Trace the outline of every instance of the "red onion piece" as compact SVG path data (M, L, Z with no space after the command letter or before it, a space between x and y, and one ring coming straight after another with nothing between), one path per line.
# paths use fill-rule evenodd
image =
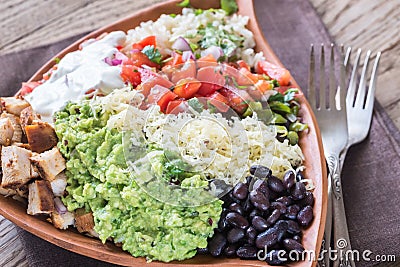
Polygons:
M192 51L184 51L182 54L182 60L185 61L186 61L190 59L195 60L196 58Z
M203 57L211 54L214 58L218 60L221 56L224 56L224 53L221 47L215 46L211 46L205 50L201 52L201 56Z
M60 199L61 198L56 198L54 199L55 207L56 209L59 214L64 214L68 211L67 209Z
M118 52L115 53L115 59L123 61L128 59L128 57L124 54L118 51Z
M116 66L121 64L122 62L122 60L118 59L114 59L110 62L112 62L112 66Z
M131 54L141 52L139 49L132 49L130 52Z
M172 46L172 49L183 51L191 51L191 48L189 43L186 39L182 37L178 37L178 38L174 43Z

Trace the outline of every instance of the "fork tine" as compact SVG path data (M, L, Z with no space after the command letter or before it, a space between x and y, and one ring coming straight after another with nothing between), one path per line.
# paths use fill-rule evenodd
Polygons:
M348 87L346 100L346 104L348 107L352 107L354 103L355 96L356 90L356 80L355 80L359 63L361 53L361 49L358 49L357 52L351 75L351 76Z
M358 90L354 106L357 107L363 108L364 106L366 93L367 87L366 89L367 75L368 77L367 73L370 55L371 55L371 51L369 50L368 50L366 55L365 58L361 76Z
M336 89L337 88L335 85L335 69L334 50L334 44L331 44L330 49L330 55L329 74L329 89L328 93L327 98L329 98L329 108L332 109L336 107L335 103Z
M326 108L326 104L325 95L326 91L325 82L325 59L324 44L321 44L320 66L320 73L319 92L319 108L324 109Z
M350 59L352 48L350 47L348 47L346 51L346 53L345 58L343 62L344 62L344 66L346 67L346 73L348 73L350 65L351 64L348 64ZM342 53L344 54L344 52L342 49Z
M342 109L346 108L345 102L346 100L346 91L345 86L347 63L348 63L351 51L351 47L348 48L346 54L346 59L344 59L344 47L345 46L341 45L340 64L340 77L339 75L340 83L340 90L339 94L340 98L339 103L340 101L340 107L338 108Z
M315 109L316 107L315 80L314 74L315 72L315 61L314 50L314 46L315 45L311 44L310 53L310 61L309 72L309 76L308 83L309 81L308 88L308 96L309 102L312 108Z
M377 75L377 70L379 65L380 55L381 57L381 52L378 52L376 56L375 62L373 67L370 81L369 86L369 90L368 92L366 101L365 106L366 109L370 108L372 109L374 102L374 97L376 89Z

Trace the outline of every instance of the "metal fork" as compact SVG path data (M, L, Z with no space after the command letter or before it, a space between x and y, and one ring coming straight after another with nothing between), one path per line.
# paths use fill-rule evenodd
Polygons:
M369 49L366 54L358 88L356 91L356 83L361 53L361 49L358 49L352 71L349 84L346 98L346 102L348 129L348 138L346 146L341 153L340 158L340 169L342 169L348 149L353 145L361 142L366 138L370 129L373 109L377 78L377 71L381 53L377 53L370 80L369 87L366 86L368 74L367 73L371 52ZM355 266L353 258L347 252L351 250L347 223L344 206L340 177L334 177L332 185L333 185L332 191L334 196L333 203L333 221L334 231L333 242L338 253L339 259L333 263L333 266ZM344 64L347 68L349 65L349 60L352 49L348 47Z
M329 72L329 90L326 96L325 54L324 45L321 45L321 51L319 69L319 87L316 88L314 75L315 69L315 64L314 45L311 46L310 59L308 98L311 106L318 122L322 137L325 157L327 161L329 170L328 185L328 213L332 210L331 183L334 181L340 181L341 167L339 163L339 157L342 150L346 147L348 136L345 97L345 72L343 54L341 55L340 66L339 88L336 83L335 76L334 44L331 44L330 49ZM324 243L327 247L322 246L321 250L325 250L322 261L320 262L322 266L329 266L329 256L326 252L330 246L330 242L332 222L331 214L328 214L324 234ZM319 105L317 105L317 93L319 90ZM334 99L338 90L338 99ZM325 104L328 99L328 105Z

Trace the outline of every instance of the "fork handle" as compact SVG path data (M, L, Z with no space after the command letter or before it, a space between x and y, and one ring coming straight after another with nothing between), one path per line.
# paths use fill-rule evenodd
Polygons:
M336 251L337 259L333 259L333 267L355 267L355 264L351 247L347 224L344 204L343 199L343 195L341 183L341 165L339 162L339 157L336 155L332 155L327 158L328 166L329 170L331 174L332 197L333 217L333 240L334 248Z

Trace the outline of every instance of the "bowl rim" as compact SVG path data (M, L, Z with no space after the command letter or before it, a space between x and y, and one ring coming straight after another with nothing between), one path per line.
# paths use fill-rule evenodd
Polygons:
M136 258L118 248L113 244L109 242L103 245L100 240L86 237L74 230L59 230L52 225L36 217L28 215L24 206L13 199L0 196L0 214L20 227L41 238L56 245L79 254L107 262L129 266L141 266L147 262L143 257ZM321 245L326 218L327 202L327 171L323 152L322 141L318 124L309 104L304 95L300 93L299 100L302 107L302 115L306 116L312 127L308 137L300 136L300 145L303 149L305 138L312 138L315 144L313 151L317 156L313 158L313 167L317 168L319 172L318 177L314 177L315 180L320 179L319 204L318 211L310 228L317 228L316 235L312 238L316 241L313 249L317 256ZM177 0L168 0L137 11L131 15L116 21L90 33L70 45L55 56L61 58L67 53L78 49L79 44L88 39L97 37L103 33L115 30L125 23L142 18L151 17L159 17L150 14L163 14L165 9L182 10L175 5L181 1ZM239 13L250 17L248 28L251 28L255 38L257 51L264 51L267 60L279 66L284 67L268 43L259 25L254 11L253 0L237 0L239 8ZM168 264L178 264L182 266L202 266L208 263L207 256L198 255L194 258L180 262L174 261ZM236 259L225 259L221 262L215 262L219 266L233 266L237 264L246 265L257 266L254 261L245 261ZM51 59L38 70L28 81L33 81L37 80L54 65L55 61ZM194 6L210 4L212 6L220 2L217 0L209 1L205 4L199 0L191 0ZM316 266L316 261L311 262L299 262L292 266ZM163 266L167 263L154 261L149 266ZM292 76L291 81L293 86L300 88ZM318 228L314 224L318 223ZM130 258L124 257L126 254ZM266 266L264 262L261 266Z

